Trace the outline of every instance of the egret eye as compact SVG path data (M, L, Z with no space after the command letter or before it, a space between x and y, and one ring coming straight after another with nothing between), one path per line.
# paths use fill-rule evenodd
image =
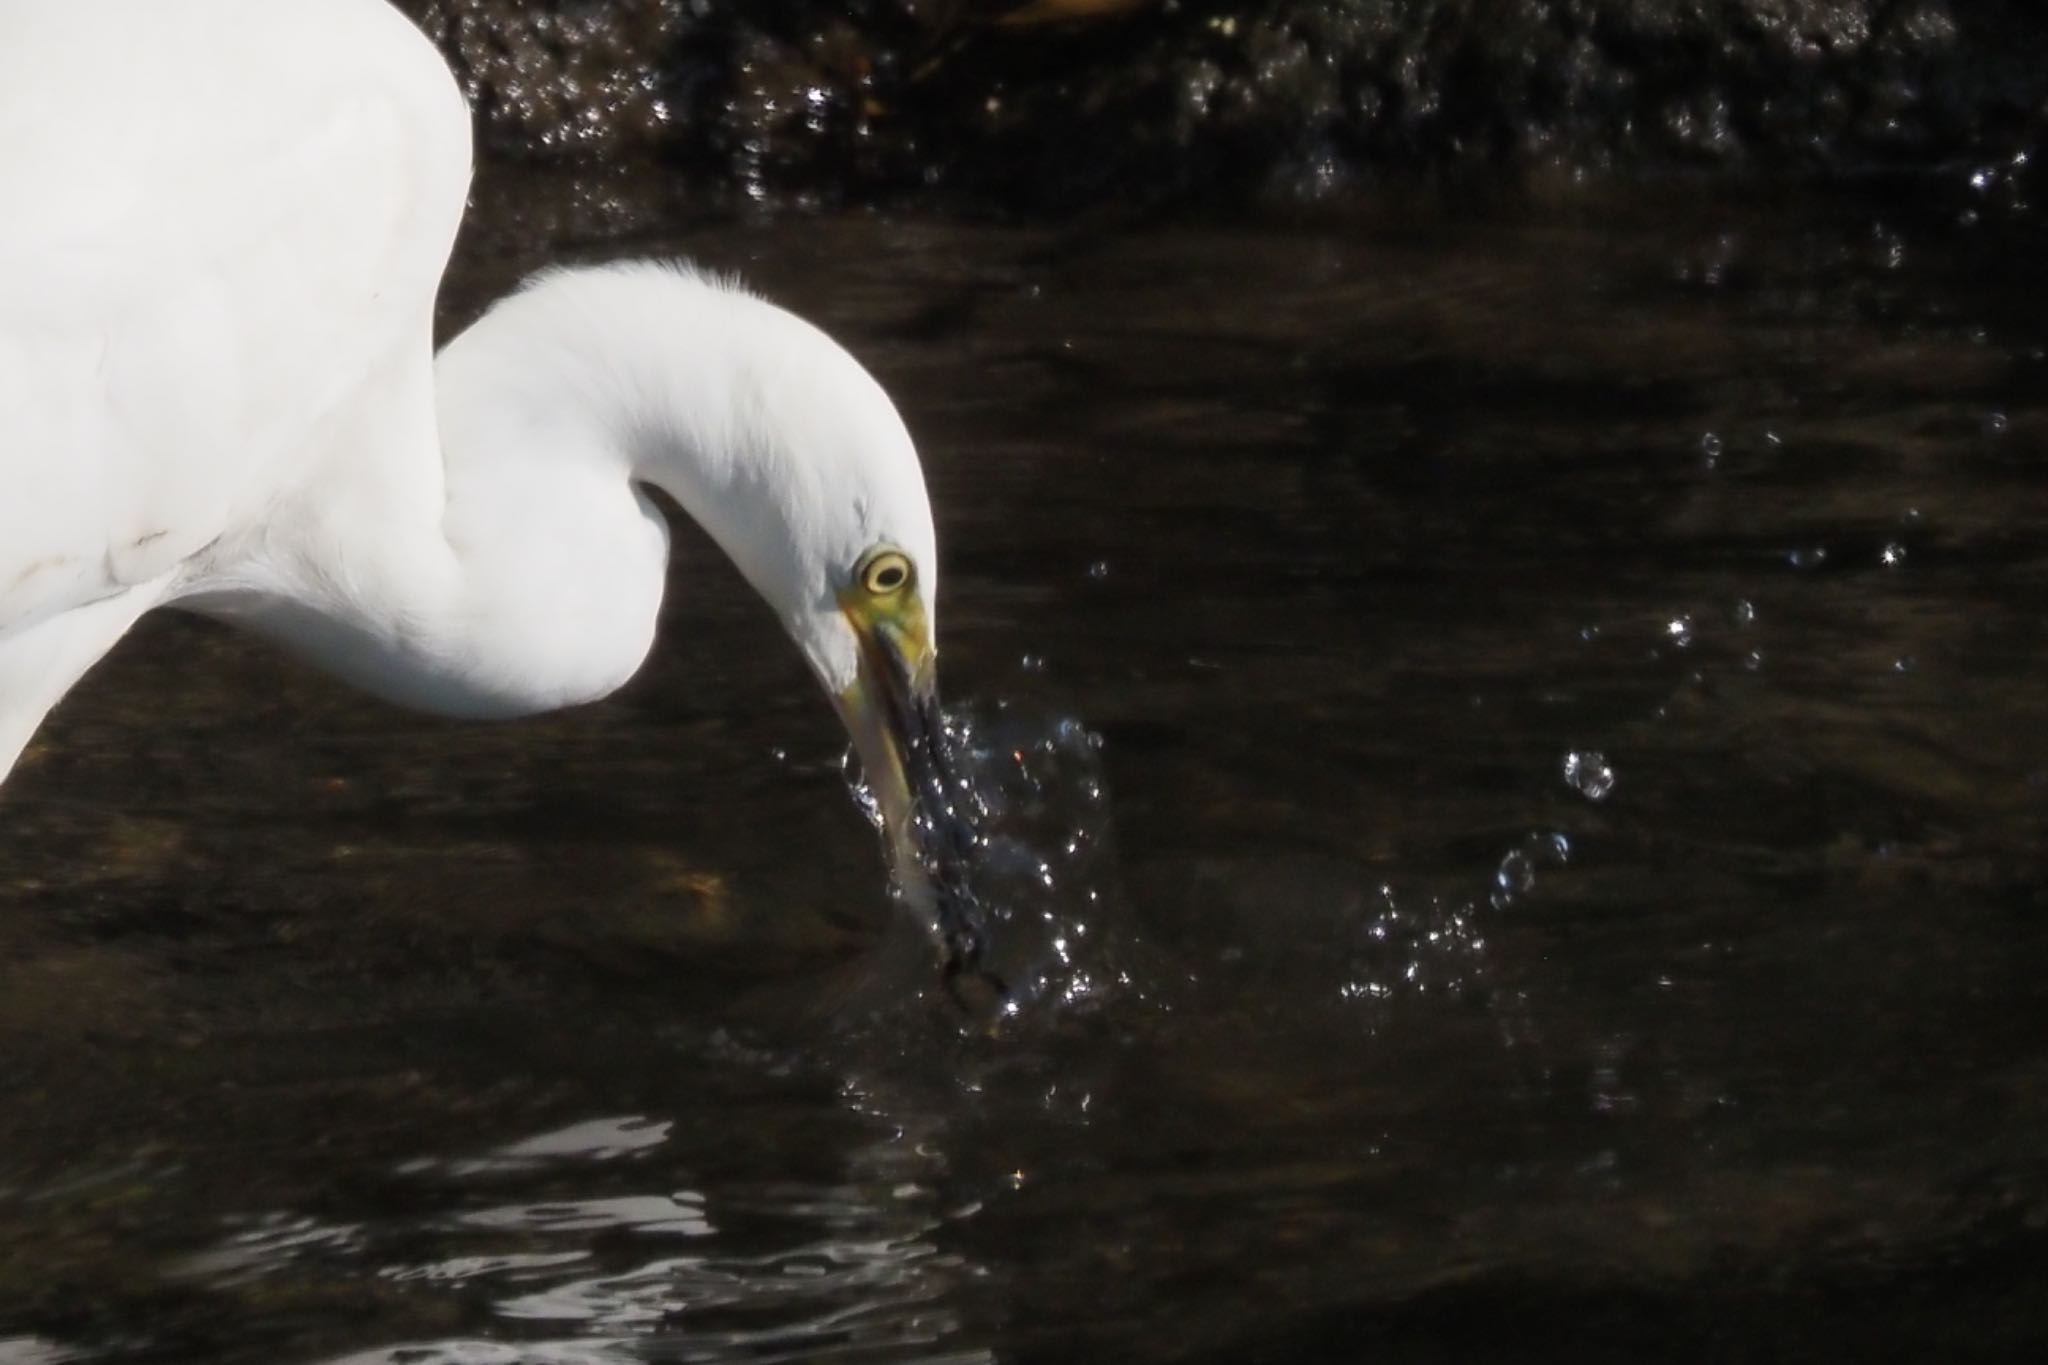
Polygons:
M872 556L860 571L860 580L868 593L877 597L889 596L903 589L912 579L912 566L907 556L896 550L883 550Z

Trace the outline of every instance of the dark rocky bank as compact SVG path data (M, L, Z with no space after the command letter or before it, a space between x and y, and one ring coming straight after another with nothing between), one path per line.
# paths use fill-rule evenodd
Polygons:
M1685 171L1830 178L1878 171L2030 167L2048 109L2048 7L2023 0L1013 0L566 0L398 0L446 49L472 91L489 153L553 159L657 153L703 181L761 199L856 200L924 192L1015 208L1056 209L1131 198L1316 199L1390 179L1575 182Z

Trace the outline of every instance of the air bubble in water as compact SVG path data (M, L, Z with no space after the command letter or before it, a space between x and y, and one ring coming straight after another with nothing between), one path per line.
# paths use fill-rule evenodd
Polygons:
M1679 615L1666 622L1664 629L1666 637L1677 647L1682 649L1688 647L1693 641L1693 626L1690 616Z
M1904 563L1907 556L1907 549L1897 541L1885 543L1879 553L1879 559L1882 564L1889 567L1895 567Z
M1803 570L1816 568L1824 564L1828 556L1828 550L1825 546L1802 547L1788 552L1787 559L1793 568Z

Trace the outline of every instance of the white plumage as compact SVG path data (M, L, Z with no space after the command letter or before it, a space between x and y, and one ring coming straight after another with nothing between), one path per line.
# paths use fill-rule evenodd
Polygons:
M501 717L601 698L635 672L651 645L666 563L667 527L641 486L659 487L710 532L776 612L846 717L901 839L917 780L913 721L931 721L935 545L919 461L895 409L870 376L823 333L762 301L683 268L648 263L551 271L500 303L438 356L430 348L434 297L464 205L470 172L469 113L436 50L381 0L0 0L0 676L0 779L52 705L146 610L172 604L248 625L381 696L448 714Z

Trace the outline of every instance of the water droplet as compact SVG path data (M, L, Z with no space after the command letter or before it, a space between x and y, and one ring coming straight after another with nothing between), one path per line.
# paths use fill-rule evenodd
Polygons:
M1020 668L1027 673L1042 673L1047 665L1044 656L1030 653L1025 653L1020 660Z
M1892 664L1893 672L1903 674L1914 670L1917 665L1916 656L1904 655L1895 659Z
M1091 580L1100 581L1104 580L1109 576L1110 568L1108 561L1104 560L1096 560L1088 566L1087 575Z
M1816 568L1825 563L1829 552L1825 546L1814 546L1795 549L1787 553L1787 560L1794 569L1804 570Z
M1597 625L1587 625L1579 630L1579 638L1584 642L1590 643L1599 639L1603 633L1601 628Z
M1572 848L1568 835L1561 831L1552 831L1545 842L1550 857L1559 865L1567 864L1571 858Z
M1515 899L1531 890L1535 883L1535 869L1529 858L1520 850L1512 850L1503 857L1496 870L1489 900L1495 910L1503 909ZM1430 938L1435 939L1436 935L1431 933Z
M1783 446L1783 437L1775 431L1766 431L1763 436L1764 443L1773 448L1777 448Z
M1699 441L1699 447L1706 467L1710 470L1716 467L1724 450L1724 443L1722 438L1717 432L1709 431L1702 434Z
M1667 638L1678 648L1687 648L1693 641L1693 628L1691 618L1685 615L1680 615L1667 621L1664 628Z
M1753 602L1748 599L1739 599L1735 604L1732 615L1737 626L1747 626L1753 624L1756 618L1756 610Z
M785 763L787 760L787 753L786 749L779 747L771 747L769 752L772 760L777 763Z
M867 782L861 768L856 750L849 746L842 758L842 776L856 805L878 831L885 827L882 811L878 799Z
M1588 799L1594 801L1603 800L1612 790L1616 781L1616 775L1600 752L1572 750L1565 756L1562 767L1563 776L1566 783Z
M1998 411L1992 411L1983 417L1981 425L1984 436L1995 437L2003 435L2009 430L2010 422L2006 413Z
M1885 566L1894 567L1903 564L1907 556L1907 549L1900 543L1893 541L1884 545L1879 553L1880 562Z
M1757 671L1762 667L1765 656L1761 650L1751 650L1744 655L1743 660L1744 667L1750 671Z

